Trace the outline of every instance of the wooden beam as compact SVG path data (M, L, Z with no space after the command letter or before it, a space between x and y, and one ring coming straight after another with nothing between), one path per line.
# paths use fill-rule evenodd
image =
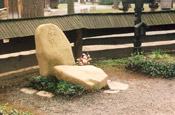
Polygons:
M83 43L82 36L82 30L80 29L76 31L76 41L74 42L75 52L75 58L77 58L81 56L82 54L82 47Z
M9 39L10 40L9 43L3 43L3 40L0 40L0 54L4 54L17 52L31 50L35 49L35 45L34 36L30 36L30 37L17 38Z
M19 55L16 54L16 53L13 55L9 57L5 55L9 55L8 54L2 55L0 55L0 73L10 72L11 71L18 70L24 68L38 65L38 64L35 53L30 53L29 51L29 55L28 53L27 55L25 51L23 55L23 53L19 53Z

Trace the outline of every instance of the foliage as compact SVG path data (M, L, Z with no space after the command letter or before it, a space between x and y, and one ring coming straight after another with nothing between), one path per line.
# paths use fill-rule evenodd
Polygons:
M78 96L83 94L84 90L82 86L73 84L62 80L58 80L55 78L47 78L40 76L35 76L31 78L30 82L29 87L32 87L38 90L43 90L50 91L57 95L58 94L64 95L67 96Z
M101 5L112 5L113 4L113 0L100 0L99 3Z
M175 77L175 62L169 60L169 58L171 59L172 57L167 54L166 54L159 50L155 51L153 51L151 57L150 55L146 56L140 55L134 55L128 58L126 62L126 68L130 69L134 71L137 71L145 73L150 75L151 76L160 76L164 78L166 78Z
M33 76L30 81L30 82L29 86L39 90L44 90L48 91L55 92L56 88L57 90L57 86L58 80L55 78L48 78L40 76Z
M97 92L102 90L100 89L98 89L85 91L81 85L76 85L72 83L61 80L59 80L52 78L47 78L40 76L33 76L30 81L29 87L32 87L38 90L44 90L53 92L56 95L63 95L67 97L79 96L85 94L83 93L93 92ZM105 86L104 88L106 88Z
M153 59L162 59L170 57L165 53L164 53L159 49L154 50L152 51L152 55L151 55Z
M56 93L67 96L76 96L74 95L78 96L82 95L84 91L83 87L79 85L71 84L73 83L66 82L62 80L60 82L59 80L59 84L58 82Z
M22 111L20 111L8 106L8 104L4 105L0 105L0 115L31 115L31 113L26 113Z

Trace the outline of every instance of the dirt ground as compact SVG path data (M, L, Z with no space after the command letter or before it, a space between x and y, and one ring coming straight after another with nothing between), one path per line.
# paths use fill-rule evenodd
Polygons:
M21 88L13 88L7 91L1 89L0 94L0 103L9 103L9 105L21 110L28 111L34 114L41 115L99 115L175 115L175 79L169 79L153 78L135 73L127 71L117 71L109 72L107 71L112 81L117 81L129 84L129 89L125 91L121 91L116 94L104 94L103 91L95 93L92 93L71 99L66 99L62 97L55 97L50 99L46 98L42 98L36 95L30 95L22 93L18 90Z

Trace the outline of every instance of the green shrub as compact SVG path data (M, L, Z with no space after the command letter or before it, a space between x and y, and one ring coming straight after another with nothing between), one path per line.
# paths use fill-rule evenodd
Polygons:
M113 4L113 0L100 0L99 3L101 5L112 5Z
M141 55L134 55L130 57L129 57L127 61L126 60L126 65L125 67L134 71L137 71L145 73L150 75L151 76L160 76L166 78L175 77L175 63L173 62L171 62L165 59L166 60L161 59L163 60L156 60L161 58L158 58L158 54L156 57L157 58L149 58L149 55L148 57Z
M62 80L60 82L59 80L59 84L58 82L56 93L67 96L76 96L74 95L78 96L82 95L84 91L83 87L79 85L71 84L73 83L66 82Z
M44 90L48 91L55 92L55 91L57 88L58 80L55 78L48 78L40 76L33 76L30 81L29 87L32 87L39 90Z
M68 96L78 96L83 94L84 90L82 86L73 84L62 80L58 80L55 78L56 79L52 78L48 78L40 76L35 76L33 77L32 77L28 86L34 88L38 90L44 90L49 91L55 94L56 95L58 94Z

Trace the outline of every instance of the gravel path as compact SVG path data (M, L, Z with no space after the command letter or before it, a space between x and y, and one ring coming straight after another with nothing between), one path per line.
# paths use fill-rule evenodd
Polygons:
M175 115L175 79L167 80L169 79L153 78L149 78L145 76L130 72L107 72L111 77L109 78L113 81L118 81L124 83L126 83L130 85L128 90L124 91L120 91L119 93L115 94L104 94L103 92L87 94L76 98L71 100L60 98L51 98L53 99L42 98L36 95L29 95L19 92L19 89L18 89L6 97L6 101L13 102L13 104L21 104L27 107L39 110L46 114L51 115Z

